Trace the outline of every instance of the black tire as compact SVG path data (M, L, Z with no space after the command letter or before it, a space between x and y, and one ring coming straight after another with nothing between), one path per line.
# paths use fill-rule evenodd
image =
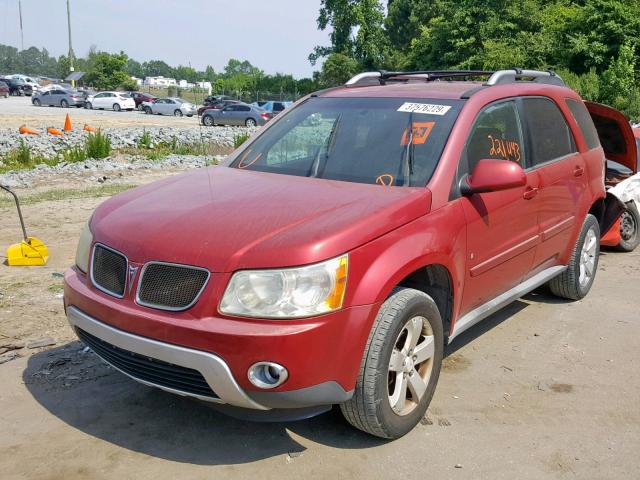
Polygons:
M32 102L34 104L32 105L39 106L37 107L41 106L41 102L40 100L36 98L35 100L34 98Z
M215 126L215 122L212 116L208 115L206 115L202 117L202 121L203 125L208 126Z
M174 116L178 117L182 117L183 115L182 111L178 109L177 108L174 112Z
M69 104L67 100L63 99L62 101L61 99L60 106L63 108L68 108L69 106Z
M245 122L245 126L249 127L253 127L257 126L257 123L255 119L251 118L247 118Z
M616 247L617 250L624 252L633 252L640 244L640 234L639 230L640 222L640 214L634 203L632 201L626 205L627 209L621 216L621 241Z
M138 110L140 111L144 111L144 106L141 104L140 103L137 107Z
M112 107L114 112L119 112L121 111L121 107L118 103L114 103Z
M563 273L552 279L549 283L550 289L553 294L559 297L571 300L579 300L585 297L592 287L597 271L600 252L600 230L599 225L594 215L588 214L584 222L579 236L573 251L567 268ZM588 255L593 258L593 263L591 275L584 277L584 282L581 281L581 261L584 254L585 240L590 231L595 235L595 248L592 255Z
M148 114L149 115L153 113L151 107L147 106L145 106L144 109L145 114Z
M433 299L421 291L405 288L396 288L382 305L373 326L366 345L353 396L350 400L340 405L341 411L348 422L355 427L367 433L382 438L393 439L401 437L413 429L423 417L433 396L440 373L444 348L443 326L439 311ZM388 364L407 323L417 316L424 317L427 321L433 336L433 355L430 359L429 375L423 395L407 414L401 415L392 409L390 398L391 374ZM412 376L416 372L411 365L411 374L402 373L403 377Z
M85 108L88 109L93 109L92 103L87 101L86 103L85 101Z

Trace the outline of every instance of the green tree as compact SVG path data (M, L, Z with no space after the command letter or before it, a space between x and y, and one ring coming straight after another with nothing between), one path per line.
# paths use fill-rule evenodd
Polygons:
M602 101L622 110L626 110L630 106L629 101L636 89L635 72L636 65L634 48L629 44L625 44L621 46L617 59L612 59L609 66L602 75L601 98Z
M131 79L126 69L128 59L127 55L122 52L119 54L111 54L104 52L98 52L93 55L86 75L83 80L99 89L108 90L112 90L122 86L130 86Z
M359 66L357 61L350 57L340 53L332 53L326 60L323 65L322 71L320 75L320 82L325 87L329 87L339 85L344 83L355 74L359 71Z

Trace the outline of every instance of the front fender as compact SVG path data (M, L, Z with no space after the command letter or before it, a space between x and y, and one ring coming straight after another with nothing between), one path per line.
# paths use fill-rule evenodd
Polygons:
M466 226L460 202L456 200L368 243L350 252L349 279L358 279L356 283L349 283L347 291L346 304L351 306L372 304L384 301L396 285L413 272L428 265L438 264L444 266L448 271L452 281L454 319L459 308L466 261Z

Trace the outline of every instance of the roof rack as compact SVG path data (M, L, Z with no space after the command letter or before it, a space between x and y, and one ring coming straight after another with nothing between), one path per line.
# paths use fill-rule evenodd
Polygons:
M389 82L406 82L419 80L427 82L448 78L489 77L485 84L487 86L512 83L529 80L538 83L565 86L564 80L552 70L545 71L514 69L508 70L493 71L473 70L432 70L399 72L401 71L387 71L383 70L372 72L364 72L356 75L346 82L346 87L356 87L378 85L385 85Z

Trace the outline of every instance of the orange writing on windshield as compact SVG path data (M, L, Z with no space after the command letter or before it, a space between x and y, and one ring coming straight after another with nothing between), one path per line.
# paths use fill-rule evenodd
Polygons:
M384 186L392 186L395 180L394 176L390 174L382 174L376 178L376 184L378 184Z
M425 143L431 132L436 122L413 122L412 127L413 134L413 138L412 145L420 145ZM404 132L401 141L401 145L406 146L409 141L409 127Z

